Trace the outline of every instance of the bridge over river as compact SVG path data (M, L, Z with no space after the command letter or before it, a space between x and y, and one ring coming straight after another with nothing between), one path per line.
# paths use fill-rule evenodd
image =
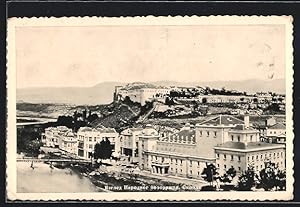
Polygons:
M92 162L90 160L76 159L66 158L60 159L56 158L56 159L51 158L51 159L34 158L33 158L17 158L17 162L64 162L81 163L88 163Z

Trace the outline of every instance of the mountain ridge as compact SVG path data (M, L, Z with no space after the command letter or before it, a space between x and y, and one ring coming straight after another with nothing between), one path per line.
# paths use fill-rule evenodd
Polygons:
M107 104L113 102L113 94L116 86L123 86L129 83L122 82L113 81L109 82L102 82L90 87L41 87L19 88L17 90L17 102L42 103L62 103L67 104L88 105ZM223 81L191 82L165 81L160 81L146 82L151 84L163 86L198 86L216 88L220 88L225 87L226 89L233 90L250 93L261 92L267 92L269 91L278 93L283 94L285 93L285 79L264 80L252 79L254 80L232 81Z

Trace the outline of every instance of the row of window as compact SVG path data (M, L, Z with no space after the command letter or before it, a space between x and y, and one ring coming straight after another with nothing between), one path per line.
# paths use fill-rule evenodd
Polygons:
M226 160L229 156L230 158L230 160L233 161L235 160L235 157L237 157L237 160L240 161L241 161L241 156L228 155L228 156L225 154L223 154L223 159ZM220 154L218 152L216 155L217 160L218 159L220 158Z
M170 164L175 164L175 165L179 164L181 167L183 163L183 161L184 160L180 159L171 158L170 160ZM190 160L189 162L189 166L192 167L193 163L193 162L197 163L198 168L200 165L200 161L196 161L198 162ZM153 161L157 162L158 161L158 157L156 156L151 156L151 160L153 163ZM161 157L161 162L164 163L165 159L164 157Z
M256 155L248 156L247 159L249 162L251 158L252 162L256 157L256 160L259 160L259 157L262 161L263 158L272 158L272 156L275 160L276 156L278 159L279 157L283 158L283 152L277 152L272 153L266 153L258 155L254 156Z
M225 171L226 169L227 171L227 165L226 164L223 166ZM238 167L238 171L241 171L241 167L239 165ZM220 164L217 164L217 168L220 168ZM231 168L234 168L232 165Z
M240 135L238 135L237 134L236 139L239 143L241 140L241 139ZM253 142L253 135L250 135L250 142ZM231 135L231 141L234 141L234 135Z
M270 134L276 134L276 131L270 131ZM278 134L282 134L282 130L281 132L280 130ZM285 130L284 133L285 134L286 134Z
M215 139L217 135L217 131L213 131L212 134ZM210 135L210 131L206 131L206 136L209 137ZM201 131L200 132L200 136L205 136L205 133Z

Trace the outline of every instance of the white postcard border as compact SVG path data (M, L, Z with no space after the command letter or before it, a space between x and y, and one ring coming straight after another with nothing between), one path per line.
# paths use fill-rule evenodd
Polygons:
M293 27L292 23L293 19L291 16L217 16L199 17L195 16L159 17L148 16L146 17L112 17L114 18L89 17L37 18L12 18L8 20L7 55L7 93L8 97L7 102L8 115L7 124L7 140L6 183L7 199L11 200L44 201L69 200L119 201L156 201L160 200L169 201L231 200L255 201L282 200L289 200L293 198L293 185L294 181L293 174L293 140L294 136L293 129L293 66L293 48L292 44L293 38ZM253 25L274 24L272 25L284 24L286 33L286 125L287 129L286 152L286 160L287 182L286 191L266 192L240 192L236 191L232 192L113 192L109 193L105 192L91 193L17 193L16 186L16 86L16 80L15 27L62 26L92 26L115 25L125 26L136 25L213 25Z

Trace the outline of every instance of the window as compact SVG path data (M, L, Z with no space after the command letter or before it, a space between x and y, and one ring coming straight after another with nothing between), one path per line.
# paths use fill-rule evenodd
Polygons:
M219 168L219 164L217 164L217 168Z
M256 155L256 160L258 160L258 155Z
M192 161L190 161L190 165L192 166Z
M238 161L240 162L241 161L241 157L239 155L238 157Z
M219 160L219 156L220 156L218 152L216 155L216 156ZM199 162L198 161L198 163L199 163Z
M252 160L254 160L254 156L252 156Z
M202 136L202 131L200 131L200 136Z
M234 160L234 156L232 154L231 156L231 160L233 161Z
M250 138L250 142L254 141L253 140L253 135L251 135Z
M226 169L226 167L228 166L224 165L224 169Z
M224 161L226 158L226 154L224 154Z
M209 133L210 134L208 130L207 132L207 137L209 137Z
M92 137L89 137L89 142L93 141L92 140Z
M97 140L96 136L95 138L94 136L94 142L98 141Z
M190 174L192 174L192 170L190 170Z
M198 166L200 166L200 162L198 160Z
M231 135L231 141L234 141L234 137L235 136Z
M92 149L93 147L92 143L91 145L90 143L89 148Z
M215 138L217 136L217 132L215 130L214 135Z
M261 161L263 159L263 155L261 153Z
M241 167L238 167L238 171L241 171Z
M240 136L238 134L237 140L238 138L238 142L240 142Z

